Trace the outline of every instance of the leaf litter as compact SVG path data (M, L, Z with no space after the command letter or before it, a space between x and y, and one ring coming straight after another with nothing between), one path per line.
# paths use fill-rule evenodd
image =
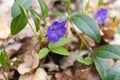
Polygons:
M71 52L71 55L67 57L60 57L57 62L54 60L57 60L53 58L53 60L48 61L50 59L45 59L46 61L42 60L40 63L37 53L38 51L38 47L39 47L36 42L32 39L33 35L32 31L28 28L30 27L26 27L26 29L25 29L17 35L12 38L7 44L6 49L5 47L8 57L11 59L18 57L15 59L18 59L20 61L15 68L11 68L9 73L12 73L12 75L8 75L8 73L4 71L5 70L0 69L0 79L5 80L5 76L7 77L11 77L11 79L10 80L13 78L15 80L53 80L53 79L58 80L100 80L100 78L95 69L94 65L90 66L86 66L83 64L76 62L76 56L79 54L83 56L87 56L84 53L79 51L80 41L78 36L77 35L74 31L75 30L70 28L68 31L68 35L66 36L69 36L73 38L73 42L72 42L64 47L68 48ZM112 2L112 0L104 0L104 2L105 6L109 8L110 10L109 16L106 22L105 21L105 25L100 25L101 30L103 34L102 37L104 44L116 44L120 45L120 41L119 39L120 35L117 33L116 32L116 25L118 28L118 22L120 17L119 12L120 14L119 5L120 1L117 0ZM4 3L0 3L0 8L2 11L1 13L0 11L0 15L4 15L5 16L0 16L1 20L0 21L0 44L7 38L10 33L10 30L8 26L9 26L11 18L10 15L10 9L12 2L10 4L5 2L5 1L10 2L7 0L0 0ZM55 0L48 0L47 3L47 4L51 6L49 7L51 12L56 10L60 11L64 11L64 6L59 1ZM96 8L97 2L92 2L91 0L90 7L88 10L91 16L93 16L93 13L95 13L97 9ZM90 39L86 36L85 38L90 47L93 48L100 46L96 44L95 43L92 39ZM117 23L116 21L115 27L111 28L106 26L113 24L110 24L114 16L118 16ZM113 60L108 60L108 61L111 66L115 63L114 62ZM19 76L17 79L15 79L13 77L17 72ZM47 18L48 22L52 22L52 18ZM37 4L36 7L33 3L33 7L37 8L35 9L38 10L39 10ZM82 4L80 5L78 5L77 9L80 9ZM76 9L73 7L76 6L74 3L72 6L72 9ZM87 0L83 0L83 5L85 4ZM86 52L86 47L84 47L83 48ZM33 0L35 4L37 3L35 2L37 1ZM4 8L3 7L7 7L4 11ZM42 61L43 61L43 64L40 64ZM2 73L1 73L2 71L4 72ZM8 12L7 14L5 13ZM55 56L57 55L52 55ZM38 67L41 66L43 67ZM52 2L52 6L51 4Z

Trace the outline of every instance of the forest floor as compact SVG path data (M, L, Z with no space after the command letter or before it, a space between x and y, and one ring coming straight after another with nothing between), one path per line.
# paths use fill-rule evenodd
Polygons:
M89 52L87 48L85 47L81 50L79 50L80 44L80 40L74 30L70 29L70 32L69 36L73 39L71 43L66 45L65 47L70 51L71 55L69 56L62 56L55 54L50 53L46 58L40 61L38 57L38 55L34 54L36 52L38 45L37 47L36 42L33 38L34 34L28 25L27 26L27 27L18 34L12 37L7 43L5 47L8 57L10 60L12 67L9 68L9 72L0 68L0 80L5 80L5 76L11 80L101 80L95 68L94 64L87 66L76 61L76 58L78 54L85 56ZM107 8L109 12L107 19L104 24L100 26L101 30L101 32L102 40L100 44L97 44L92 40L86 36L86 40L89 44L90 48L94 49L99 46L107 44L115 44L120 45L120 34L116 33L116 29L119 27L120 15L120 0L104 0L104 4L103 6ZM5 41L10 33L10 25L12 17L11 16L11 7L14 1L15 0L0 0L0 45ZM63 11L64 13L65 8L63 4L61 4L59 0L45 0L46 3L49 7L49 11L50 13L54 11ZM76 10L80 11L85 4L89 0L83 0L83 3L77 2L81 0L72 0L72 3L71 8L73 11ZM95 11L96 13L97 11L97 6L98 0L91 0L88 12L89 15L94 18ZM33 7L36 11L40 12L40 9L37 0L33 0L33 3L31 7ZM56 20L60 17L51 17L46 20L46 21L48 25L52 23L53 20ZM112 59L108 60L109 64L113 66L114 62ZM110 23L112 23L114 16L116 16L116 21L115 19L114 25ZM33 26L35 25L30 17L30 21Z

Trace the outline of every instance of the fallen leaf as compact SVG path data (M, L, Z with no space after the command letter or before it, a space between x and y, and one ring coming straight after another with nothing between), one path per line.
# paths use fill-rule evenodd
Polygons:
M60 73L56 73L55 75L55 79L58 80L71 80L71 78L73 75L72 71L69 69L65 70L64 71Z
M37 53L33 50L29 50L25 53L24 54L23 59L23 63L21 63L18 67L18 71L20 74L24 74L29 72L38 67L39 63L39 58Z
M45 63L45 68L48 68L48 71L59 71L59 66L52 61L50 62L46 64Z
M89 45L89 46L94 47L95 45L95 41L87 36L86 35L84 36L86 41Z
M38 68L35 73L31 74L27 74L23 75L20 76L19 80L51 80L47 78L49 77L48 76L44 69L40 68Z
M103 39L108 42L113 39L113 37L115 33L115 31L111 29L106 29L108 30L102 30L103 34Z
M79 50L78 50L71 52L70 56L66 57L63 58L60 62L60 68L62 69L66 69L68 67L73 66L74 63L79 52Z
M114 35L114 39L109 42L109 44L114 45L120 45L120 34L116 33Z
M0 39L5 39L9 36L10 32L10 28L8 26L1 24L0 25Z
M8 80L8 73L4 71L0 71L0 80L6 80L6 77ZM2 69L1 68L1 70L2 70Z
M17 51L21 48L22 44L23 43L17 42L13 42L15 43L12 43L8 45L7 46L5 49L9 58L13 56L16 52Z
M72 76L72 80L87 80L87 76L88 76L90 70L88 69L77 69L79 70L75 70L75 73L73 77Z

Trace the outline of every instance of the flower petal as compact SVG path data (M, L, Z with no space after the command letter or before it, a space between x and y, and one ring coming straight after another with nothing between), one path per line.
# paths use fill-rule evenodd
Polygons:
M52 25L48 27L46 34L47 37L48 35L48 39L50 43L53 43L59 41L60 38L65 35L66 31L66 26L65 28L66 20L62 20L60 21L55 21L51 24Z
M66 27L64 27L57 29L57 31L56 32L58 36L61 37L65 35L66 33Z
M50 37L49 35L48 38L49 42L52 43L59 41L59 36L54 32L55 33L51 33Z
M61 27L64 26L65 26L65 25L67 21L66 20L62 20L58 22Z
M100 24L104 23L105 19L106 21L108 11L106 10L108 9L101 8L96 12L95 16L98 24Z

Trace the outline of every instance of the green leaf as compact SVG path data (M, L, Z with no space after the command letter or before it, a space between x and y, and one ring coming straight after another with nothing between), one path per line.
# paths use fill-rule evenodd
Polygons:
M76 12L73 12L69 15L71 19L71 17L82 15L81 14L79 11L74 11Z
M29 9L32 2L32 0L16 0L13 5L11 9L12 18L13 17L15 17L21 14L21 12L19 8L19 4L20 4L26 9L24 10L28 10Z
M94 55L95 56L103 58L107 58L116 59L120 59L120 46L114 45L108 45L100 47L99 48L95 50Z
M21 15L18 16L12 19L11 26L11 34L14 35L18 33L27 25L27 21L25 17L21 14Z
M30 11L34 22L36 27L36 31L38 31L40 28L40 18L38 14L37 15L37 11L36 13L35 11L31 9Z
M103 5L103 1L105 0L99 0L98 5L99 7Z
M8 67L7 60L7 54L4 49L1 49L0 52L0 64L1 64L3 68L7 68Z
M96 57L93 58L95 66L102 80L109 80L105 78L108 76L107 75L107 73L109 70L110 69L108 64L104 59Z
M50 49L62 46L68 43L73 39L69 38L63 38L65 37L61 38L58 42L51 44L48 45L49 49Z
M49 51L48 48L42 48L41 50L40 48L39 55L39 59L41 59L45 57L45 55L46 57Z
M120 63L118 63L115 65L108 71L107 78L106 80L120 80Z
M41 12L43 18L47 16L48 14L48 8L44 1L42 0L38 0L39 4L40 4L41 10L42 14Z
M66 17L65 13L57 11L54 11L56 12L52 12L52 13L48 15L51 16L59 16L65 18L66 18Z
M26 11L24 7L20 4L19 5L19 6L21 13L26 19L27 20L28 20L28 16Z
M82 56L78 55L77 57L77 61L78 61L87 65L89 65L93 63L93 59L91 57L87 57L83 58Z
M98 43L102 40L101 39L99 28L97 24L93 19L88 16L84 15L78 15L80 16L76 16L72 17L72 21L76 26L77 27L85 34L94 40Z
M55 52L54 53L62 55L66 55L66 56L71 54L66 50L67 49L60 47L56 47L58 48L53 48L49 51Z

